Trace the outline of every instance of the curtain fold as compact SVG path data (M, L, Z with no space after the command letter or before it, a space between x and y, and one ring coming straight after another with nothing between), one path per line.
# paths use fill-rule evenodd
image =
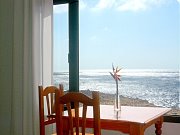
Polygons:
M11 92L12 97L11 110L12 110L11 115L12 113L11 120L11 135L39 135L39 125L38 92L38 85L42 85L46 86L52 84L52 23L52 17L53 1L49 0L15 0L14 3L14 16L13 27L14 25L13 34L14 39L13 48L13 74L13 78L12 94Z

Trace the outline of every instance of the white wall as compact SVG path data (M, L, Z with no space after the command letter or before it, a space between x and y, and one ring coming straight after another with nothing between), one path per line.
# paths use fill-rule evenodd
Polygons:
M162 135L180 135L180 123L163 123L162 131ZM116 131L112 131L104 130L102 131L102 135L127 135ZM146 135L155 135L155 128L153 124L152 126L146 129L145 134Z
M163 124L162 131L162 135L180 135L180 123L167 123L167 122ZM156 135L154 134L155 128L154 126L150 126L152 127L148 128L145 135L154 135L152 134Z

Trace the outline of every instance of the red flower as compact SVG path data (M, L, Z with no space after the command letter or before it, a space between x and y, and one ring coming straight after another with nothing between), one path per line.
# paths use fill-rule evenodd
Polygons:
M109 72L111 75L115 80L115 81L119 81L117 80L121 81L120 77L122 77L118 74L122 68L115 67L117 68L115 70L113 63L112 66L113 72Z

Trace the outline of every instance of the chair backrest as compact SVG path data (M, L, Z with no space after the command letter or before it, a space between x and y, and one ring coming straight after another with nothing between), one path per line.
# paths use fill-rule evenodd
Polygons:
M49 86L43 89L43 86L38 86L39 92L39 113L40 129L40 135L45 135L45 126L51 124L55 123L56 122L55 117L55 90L60 90L57 87L53 86ZM45 114L45 108L47 108L47 114ZM62 85L62 84L60 84L59 86L61 89Z
M56 90L55 98L56 112L56 129L57 135L62 135L63 133L63 113L64 105L66 105L68 113L68 118L69 120L68 127L70 134L71 135L73 135L76 131L76 135L79 135L79 128L80 126L82 131L82 135L85 135L86 121L87 106L92 106L93 108L93 121L94 135L101 135L100 124L100 109L99 96L99 92L95 91L92 92L92 98L91 98L87 96L82 93L78 92L69 92L65 94L63 94L63 90L61 88L60 91L58 91ZM82 116L79 116L79 103L81 103L83 108ZM72 104L73 102L73 106L72 108ZM72 109L74 110L72 113ZM79 121L81 118L81 122ZM74 130L75 128L75 131Z

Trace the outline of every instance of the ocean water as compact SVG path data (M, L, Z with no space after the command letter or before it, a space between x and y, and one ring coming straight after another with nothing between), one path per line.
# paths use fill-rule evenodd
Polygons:
M180 108L180 77L179 70L152 70L148 69L144 70L128 70L122 69L120 72L121 77L121 81L119 81L119 93L122 95L126 97L143 99L148 101L158 106L177 108ZM79 84L80 90L96 90L101 92L114 94L116 89L115 81L114 81L109 72L113 71L110 69L108 70L81 70L79 76L80 80ZM57 85L61 82L64 86L65 90L68 90L68 75L69 77L68 72L57 72L59 73L54 73L53 80L54 80L54 84Z

